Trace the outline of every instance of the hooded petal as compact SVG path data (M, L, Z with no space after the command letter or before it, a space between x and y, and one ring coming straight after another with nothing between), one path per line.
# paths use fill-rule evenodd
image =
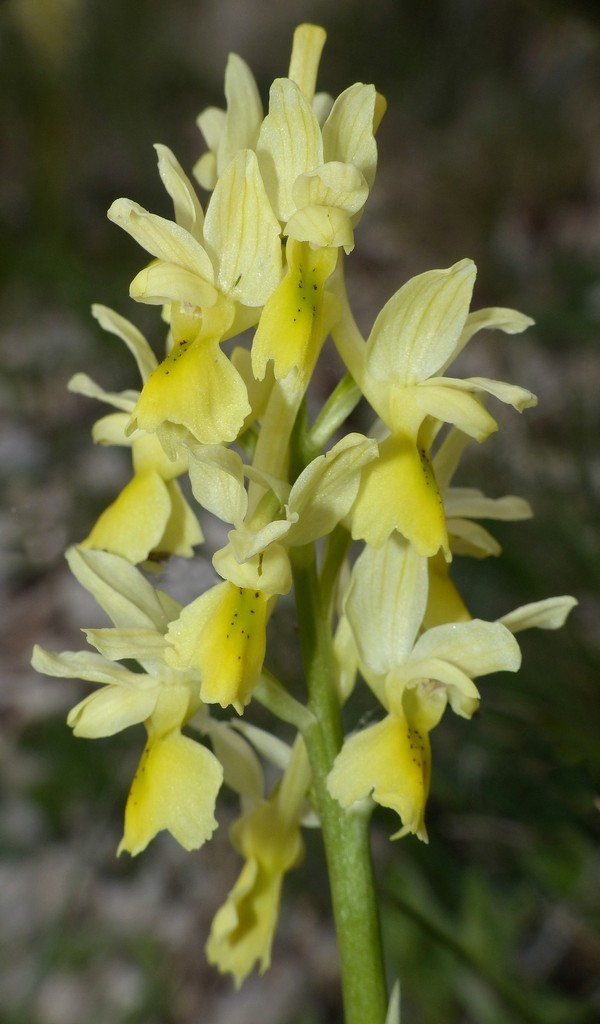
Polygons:
M111 736L131 726L142 722L149 718L156 705L159 688L155 685L147 688L110 685L89 695L69 712L67 723L73 730L74 735L84 738L98 738Z
M129 295L135 300L149 304L160 305L171 303L185 304L196 307L209 308L215 305L218 297L218 292L214 285L196 272L171 262L159 260L153 262L139 272L130 284Z
M321 206L325 208L341 207L350 215L357 213L363 206L368 196L368 186L363 175L353 164L331 161L301 175L296 179L293 189L293 196L298 210L308 206Z
M404 386L419 383L434 374L454 353L468 313L476 272L474 264L469 260L463 260L447 270L429 271L411 279L391 297L378 315L367 342L366 369L375 390L377 382L393 379Z
M376 93L374 86L355 83L340 94L335 101L322 130L325 161L341 161L352 164L364 175L368 188L372 187L375 176L377 160L377 149L374 136Z
M217 269L217 283L221 291L233 299L249 306L263 306L279 282L282 270L280 225L271 208L259 170L256 156L251 150L243 150L233 159L218 182L207 209L205 225L205 242Z
M285 548L281 543L271 542L265 550L261 550L249 557L247 551L243 552L243 560L239 562L231 542L213 555L213 566L222 578L244 589L259 590L270 597L289 593L292 585L292 575L289 557Z
M396 534L390 537L386 544L377 549L367 546L355 563L345 603L345 613L350 624L361 664L369 674L384 676L397 664L408 657L421 624L427 600L427 560L419 555L414 547Z
M429 658L442 659L458 667L471 678L499 671L517 671L521 662L521 654L518 644L508 629L497 622L488 622L476 619L466 622L450 623L432 628L420 636L413 649L410 661L415 662Z
M297 85L289 79L278 79L271 85L269 111L262 124L257 145L257 152L261 172L272 207L281 222L285 223L295 211L296 205L293 198L293 187L298 176L323 164L323 151L320 127L309 101Z
M321 248L331 247L336 248L343 247L346 253L350 253L354 247L354 235L351 217L346 210L341 207L322 205L308 205L296 211L290 218L286 226L286 233L288 237L302 242L309 242L313 246Z
M301 545L309 543L329 533L346 514L354 501L359 487L360 473L363 467L377 456L377 443L359 434L349 434L340 441L327 453L314 459L299 476L291 490L287 507L288 517L296 516L296 521L291 526L285 542L289 545Z

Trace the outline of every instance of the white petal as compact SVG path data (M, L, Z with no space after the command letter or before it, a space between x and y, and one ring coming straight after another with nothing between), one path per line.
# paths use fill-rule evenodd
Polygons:
M189 473L193 493L199 504L225 522L237 524L242 522L247 510L247 493L244 486L242 458L238 454L222 445L203 445L190 448Z
M131 686L136 687L141 678L140 673L134 673L122 666L113 664L99 654L87 651L75 652L68 651L59 653L47 651L36 644L32 656L32 665L38 671L53 677L79 679L106 685Z
M415 548L397 534L392 534L389 540L378 549L366 547L355 563L345 605L345 612L350 623L360 661L367 670L376 675L383 675L408 657L424 615L428 589L427 559L418 555Z
M377 161L377 149L374 137L374 120L376 93L374 86L355 83L338 96L323 127L323 142L325 159L329 161L336 160L354 164L363 174L370 189L373 185Z
M369 375L379 381L386 381L391 378L403 385L411 385L425 380L438 370L454 353L468 313L476 272L474 264L469 260L463 260L448 269L429 271L411 279L388 300L376 319L367 343L367 368Z
M200 243L187 231L174 222L150 213L139 205L126 199L119 199L114 201L108 212L109 219L124 229L145 249L153 256L168 263L174 263L195 273L211 283L215 280L210 258Z
M553 629L561 628L570 612L579 603L574 597L565 595L564 596L554 597L524 605L501 617L498 621L503 624L513 633L530 628Z
M490 307L469 313L459 340L455 356L459 353L476 333L482 329L491 329L500 330L511 335L520 333L535 323L531 318L513 309L498 307Z
M259 172L257 158L251 150L244 150L238 154L218 181L207 210L205 225L205 240L218 271L218 285L224 293L248 306L263 306L276 287L282 274L280 226L271 207Z
M292 545L301 545L309 543L329 533L348 512L356 497L360 481L360 472L365 465L378 456L377 442L360 434L348 434L327 453L314 459L300 475L292 487L287 508L288 518L295 514L297 520L290 530L286 543Z
M459 668L471 678L499 671L517 671L521 662L520 648L511 633L498 622L488 622L476 619L466 622L446 624L428 629L416 642L411 657L411 662L431 658L442 659L451 663Z
M89 549L84 549L74 546L67 551L66 556L71 570L80 583L87 589L116 625L122 627L154 628L162 632L166 632L168 620L155 590L139 571L125 559L111 553Z
M166 647L166 641L164 635L153 629L143 628L132 628L128 629L114 628L84 629L88 642L98 650L103 656L111 661L120 661L128 659L144 660L150 658L164 661L163 655Z
M321 26L305 23L299 25L294 31L292 51L289 68L288 77L295 83L309 101L313 99L321 54L326 38L326 32Z
M145 381L151 374L158 364L156 357L146 339L142 334L132 323L109 308L100 304L92 304L92 314L103 329L119 337L123 340L134 357L138 366L142 380Z
M217 173L219 177L224 174L231 160L235 158L240 150L255 147L263 115L263 110L259 92L252 72L244 60L233 52L228 59L225 75L225 93L227 104L227 110L217 148Z
M139 397L139 392L125 391L118 393L107 392L95 383L87 374L77 372L69 381L67 386L70 391L105 402L116 408L129 412L133 409Z
M225 783L242 797L257 802L264 796L264 778L260 762L249 743L227 723L214 720L206 722L206 730L211 740L214 753L223 767Z
M292 194L294 182L299 175L315 168L323 163L323 151L320 128L309 102L295 83L287 79L278 79L271 85L269 112L262 125L257 146L257 152L262 176L275 213L282 222L287 222L296 208Z
M88 696L71 710L66 723L72 728L75 735L84 738L97 738L111 736L128 727L145 721L151 714L157 702L158 688L147 690L124 689L123 687L109 686Z
M204 137L206 143L210 150L216 150L225 127L226 119L226 111L220 108L209 106L202 111L197 117L196 122ZM212 189L215 184L203 187Z
M157 153L159 173L164 186L173 202L175 218L176 222L202 243L202 230L204 218L202 207L191 182L184 172L171 150L166 146L156 143L154 147Z
M444 501L447 515L474 518L489 518L500 521L515 521L530 518L533 514L531 507L527 501L517 496L507 495L494 499L485 496L482 492L475 488L450 487L444 497Z
M537 405L537 397L527 389L503 382L481 377L476 377L461 379L447 377L431 378L426 385L438 386L444 384L465 392L475 392L482 391L492 395L504 403L512 405L516 410L520 412L527 408Z
M481 525L470 520L453 517L448 517L447 522L447 527L451 542L451 549L454 554L465 555L473 557L482 558L489 556L498 556L502 549L497 540Z

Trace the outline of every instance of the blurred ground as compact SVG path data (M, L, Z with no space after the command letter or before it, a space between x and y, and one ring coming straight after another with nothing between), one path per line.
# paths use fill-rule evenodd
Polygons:
M475 305L511 305L534 316L538 325L521 337L481 336L462 358L461 371L509 380L535 390L541 403L522 417L500 409L501 432L468 458L461 480L495 494L520 493L535 505L535 520L493 529L506 548L501 560L459 567L471 607L485 618L554 593L574 593L581 603L565 631L523 637L524 668L518 677L485 681L483 713L473 724L447 719L434 736L434 783L429 813L430 845L388 843L388 822L375 837L391 975L403 976L403 1024L591 1023L600 1017L600 867L597 799L599 778L600 384L600 31L597 5L474 0L435 0L421 7L391 0L276 4L261 0L104 0L8 0L0 9L0 231L0 595L2 603L0 878L0 1021L4 1024L255 1024L320 1024L339 1020L335 953L317 839L309 836L307 861L289 880L272 971L237 993L204 964L203 946L211 919L240 868L225 836L233 807L221 810L222 827L209 847L190 857L162 838L134 863L115 859L123 804L139 748L130 734L97 744L74 740L63 722L78 697L79 685L36 677L27 664L34 641L58 650L81 646L79 628L101 620L62 565L65 545L81 538L129 472L119 452L92 449L88 430L99 409L64 390L71 373L84 369L108 388L134 385L127 356L88 315L92 300L111 305L160 340L154 313L128 300L128 283L141 265L139 250L106 221L105 210L119 194L169 216L155 166L152 142L166 142L189 170L203 149L194 116L208 103L222 104L222 74L229 49L247 58L266 97L270 78L286 72L292 28L301 20L320 21L330 32L319 84L334 94L355 80L374 81L390 103L379 134L381 167L350 264L358 319L366 332L383 301L410 275L470 255L480 266ZM285 608L275 623L282 638L290 638Z

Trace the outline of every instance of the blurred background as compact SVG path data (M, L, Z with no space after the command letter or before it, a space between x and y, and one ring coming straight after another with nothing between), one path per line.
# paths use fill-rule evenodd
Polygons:
M0 577L2 661L0 759L0 1021L5 1024L320 1024L341 1021L335 948L318 835L308 835L305 863L287 881L271 971L239 991L205 965L203 948L212 918L240 869L226 836L236 803L221 806L221 827L205 849L189 856L163 835L138 860L115 859L126 795L143 740L136 732L93 743L72 738L64 714L85 691L76 683L36 677L28 663L34 641L56 650L82 647L80 627L101 624L101 616L65 570L63 548L81 538L129 475L127 453L92 448L88 429L105 409L65 391L66 381L81 369L110 389L137 386L134 365L119 341L101 332L88 312L93 300L114 307L162 344L157 311L130 302L127 288L145 255L105 217L112 199L124 195L168 217L171 210L155 169L154 141L170 145L188 173L204 147L194 119L207 104L222 105L224 64L231 49L250 62L266 100L269 81L287 70L293 27L302 20L319 21L329 32L318 85L334 94L356 80L374 82L390 104L379 132L380 170L348 269L358 320L366 333L383 301L411 275L470 256L480 267L474 306L510 305L535 317L536 327L514 338L489 332L475 339L457 371L517 382L539 394L539 407L522 415L496 406L502 429L479 450L469 449L459 481L496 495L520 494L534 505L535 520L491 526L505 553L480 565L459 559L458 573L473 613L489 618L552 594L573 593L581 604L559 633L522 634L523 670L482 680L483 711L471 724L448 715L433 735L434 779L428 813L429 847L412 838L390 844L391 821L377 816L374 841L391 978L403 978L403 1024L592 1024L600 1019L599 694L600 462L600 9L594 0L430 0L426 5L396 0L286 0L5 0L0 9L0 428ZM296 641L285 604L274 621L274 663L289 663ZM325 361L324 391L335 363Z

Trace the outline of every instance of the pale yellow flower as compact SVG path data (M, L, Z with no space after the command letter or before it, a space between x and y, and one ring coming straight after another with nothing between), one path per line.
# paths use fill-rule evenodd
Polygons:
M182 670L194 667L202 677L201 697L204 702L231 705L241 714L261 675L266 646L266 627L277 597L288 592L293 582L287 548L306 544L328 534L346 514L355 498L362 466L377 453L375 442L353 433L308 465L292 486L271 478L262 480L264 496L248 519L248 503L243 481L244 468L240 456L219 446L190 451L190 473L193 491L198 501L223 519L233 519L235 525L228 535L228 544L214 554L213 565L223 580L189 604L170 626L167 639L172 647L166 654L168 662Z
M281 889L284 875L301 861L304 849L299 826L303 801L310 782L310 772L303 740L297 739L282 778L268 799L254 800L248 810L235 822L230 831L232 843L245 860L240 876L214 919L206 949L208 960L221 971L232 973L237 988L258 962L262 974L270 965L271 948L278 919Z
M148 379L132 414L129 429L157 430L164 424L187 430L200 442L209 444L235 440L250 410L243 379L220 348L221 342L256 322L261 309L280 281L282 263L278 224L267 198L254 152L242 149L229 163L212 196L204 216L192 185L169 150L159 146L159 170L174 204L176 222L159 217L126 199L117 200L109 210L109 218L126 230L156 259L136 276L130 287L131 296L146 303L165 305L173 340L173 349Z
M110 506L100 516L82 545L110 551L136 563L173 554L191 558L195 546L202 542L203 536L196 516L188 504L176 479L187 470L188 461L185 449L180 449L173 459L168 458L157 437L137 431L128 434L127 425L140 392L128 391L115 394L108 393L83 374L76 374L69 383L69 389L106 402L122 411L103 417L93 425L92 436L97 444L126 446L132 449L133 477ZM156 369L157 361L143 335L127 320L107 307L95 305L91 311L103 327L123 340L136 359L143 383Z
M380 549L366 548L355 564L344 610L351 629L361 672L385 709L387 715L379 722L347 738L327 780L330 792L345 808L371 795L376 802L398 812L403 825L393 838L412 832L425 841L427 837L424 817L431 776L430 731L437 725L448 703L461 717L471 717L480 702L473 678L499 670L516 671L520 663L520 651L515 640L505 625L477 620L446 624L429 629L418 636L427 602L427 560L396 533Z
M209 749L182 734L181 729L201 707L199 677L194 671L180 672L165 663L167 617L176 613L177 605L159 592L128 562L110 553L75 548L70 550L69 561L75 574L113 619L116 628L86 630L87 639L97 651L52 653L35 646L32 661L36 669L49 675L86 680L101 686L69 711L68 722L76 735L88 738L108 737L130 726L144 722L148 738L126 804L124 834L117 852L140 853L157 833L166 829L187 850L199 848L215 829L214 807L223 776L221 765ZM142 671L133 671L119 662L136 661Z
M443 504L430 459L431 425L438 422L455 424L461 431L481 442L498 426L478 395L486 392L520 410L535 404L536 398L524 388L481 377L458 379L440 375L478 328L495 326L511 333L521 331L532 321L511 310L484 310L469 316L469 307L475 276L475 265L465 259L447 270L426 272L408 281L382 308L365 345L352 328L346 315L333 327L334 339L354 378L389 432L380 445L380 457L365 469L352 515L352 536L379 547L395 528L415 544L420 554L431 557L441 548L449 558L450 550Z

